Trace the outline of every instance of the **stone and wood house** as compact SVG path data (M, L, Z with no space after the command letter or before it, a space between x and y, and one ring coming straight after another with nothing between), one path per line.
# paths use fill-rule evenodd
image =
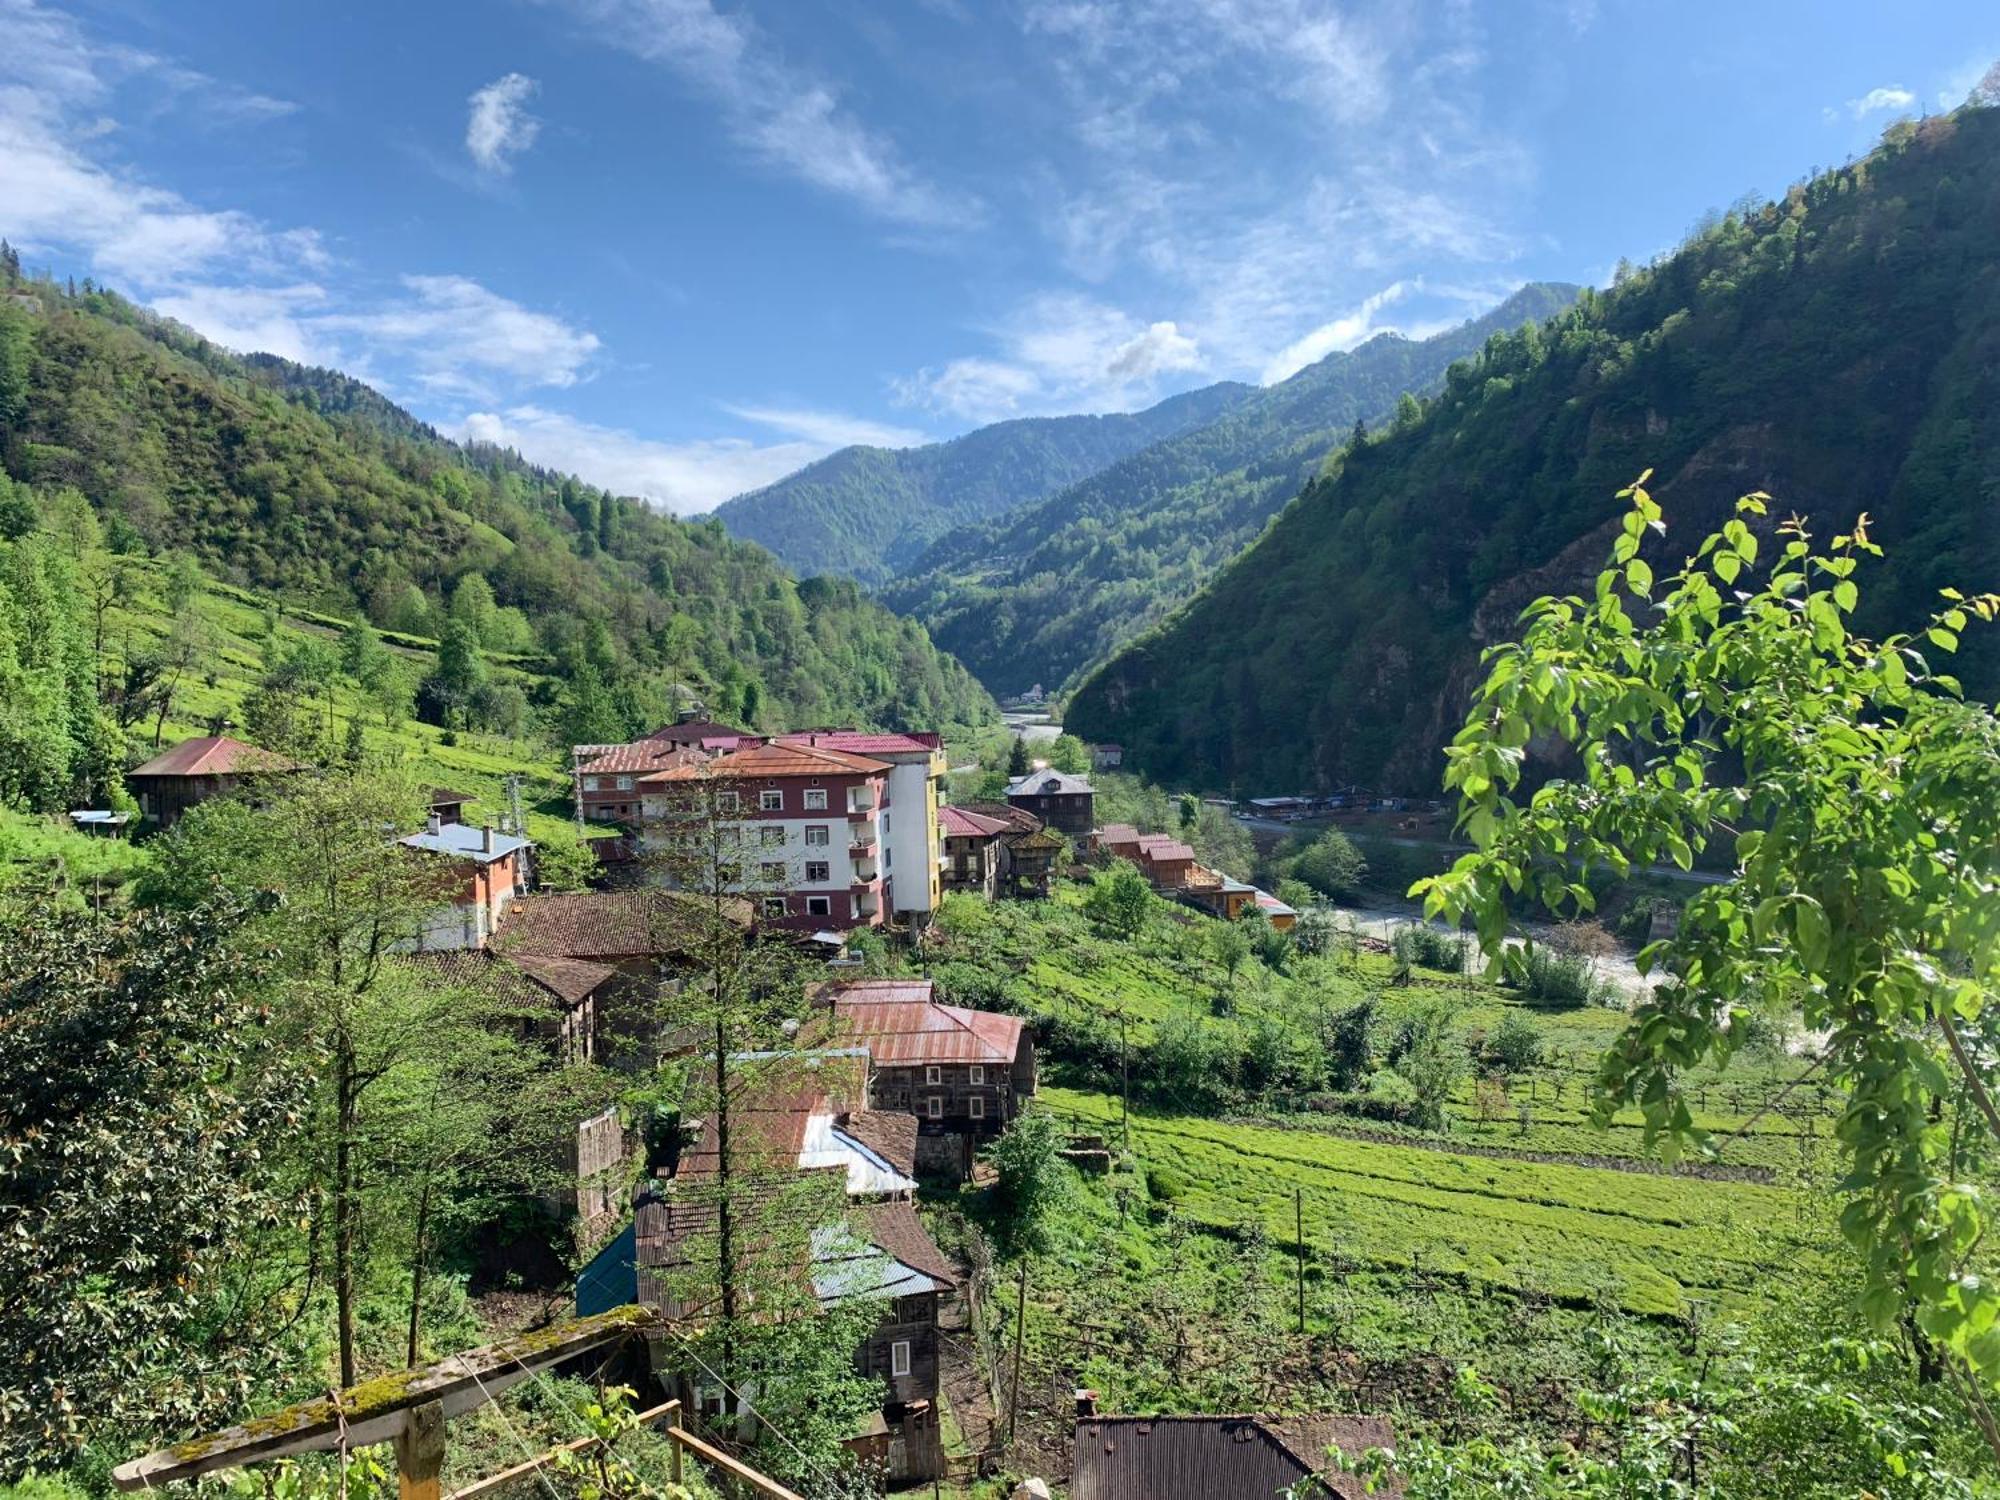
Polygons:
M259 778L285 775L307 769L301 762L226 736L208 736L183 741L125 774L127 786L138 800L143 818L160 828L169 828L188 810L208 800L253 787Z
M1094 789L1085 777L1050 769L1035 770L1010 782L1006 788L1005 799L1011 806L1032 814L1057 833L1079 837L1088 834L1095 825L1094 806Z

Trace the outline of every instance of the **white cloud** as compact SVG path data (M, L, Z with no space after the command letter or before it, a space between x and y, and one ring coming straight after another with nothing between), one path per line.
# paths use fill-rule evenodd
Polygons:
M1259 378L1265 384L1275 383L1334 352L1350 350L1387 326L1377 322L1377 314L1412 291L1415 285L1407 281L1398 281L1367 297L1354 309L1319 326L1278 352L1264 367Z
M312 311L327 303L327 290L313 282L281 286L233 286L191 285L153 300L155 310L194 329L216 343L240 352L266 352L307 364L331 364L338 356L311 326Z
M513 158L530 150L540 131L540 121L526 110L527 101L538 91L538 82L519 73L509 73L474 92L469 98L470 109L465 140L468 152L482 170L503 174L511 170Z
M411 363L420 384L436 393L492 400L492 377L502 377L513 385L566 387L575 383L601 343L597 336L549 314L527 308L466 277L453 275L408 275L401 279L411 296L360 311L325 314L316 320L318 328L359 337L368 348L394 352Z
M1847 101L1846 107L1851 117L1859 119L1876 112L1906 110L1916 102L1916 94L1900 86L1878 86L1859 97Z
M664 68L717 102L726 127L741 145L780 169L890 219L917 226L954 227L976 222L983 211L974 198L941 189L906 164L892 143L868 128L843 106L831 85L784 61L741 14L723 15L707 0L557 0L578 17L596 39Z
M745 439L712 439L673 443L646 439L626 430L602 426L533 405L517 405L501 411L473 411L451 430L462 439L512 448L536 463L572 472L621 494L635 495L680 514L703 513L730 498L768 485L819 458L840 444L803 440L760 445Z
M841 413L804 409L724 404L723 409L731 414L823 447L828 451L852 445L897 448L916 446L931 441L925 433L914 429L885 424Z
M900 400L977 422L1050 412L1124 410L1151 400L1162 377L1201 369L1204 361L1198 343L1170 320L1143 324L1117 308L1075 293L1031 297L992 332L1005 358L961 357L892 384Z

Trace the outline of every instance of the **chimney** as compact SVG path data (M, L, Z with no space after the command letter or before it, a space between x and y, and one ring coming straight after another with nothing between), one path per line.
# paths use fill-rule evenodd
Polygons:
M1075 1388L1074 1393L1076 1420L1081 1421L1090 1420L1096 1416L1097 1412L1098 1391L1090 1388Z
M434 810L428 817L426 827L427 833L433 836L440 834L442 825L441 815Z
M490 854L493 850L493 843L494 831L491 824L481 824L481 852Z

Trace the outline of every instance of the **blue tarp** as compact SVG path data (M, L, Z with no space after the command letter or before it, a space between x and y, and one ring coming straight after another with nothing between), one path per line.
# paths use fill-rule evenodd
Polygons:
M576 1284L576 1306L578 1317L591 1316L637 1302L635 1225L628 1224L580 1271Z

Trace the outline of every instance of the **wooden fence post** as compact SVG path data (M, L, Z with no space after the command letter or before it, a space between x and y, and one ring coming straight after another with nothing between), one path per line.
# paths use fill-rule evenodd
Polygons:
M399 1500L440 1500L440 1476L445 1450L445 1415L442 1401L433 1400L410 1408L393 1442L398 1473Z

